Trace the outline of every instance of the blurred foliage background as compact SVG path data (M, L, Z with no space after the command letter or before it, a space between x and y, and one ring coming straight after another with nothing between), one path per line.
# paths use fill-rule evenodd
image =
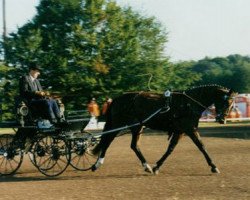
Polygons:
M9 34L1 43L1 57L5 59L0 63L0 104L4 110L3 119L13 119L14 99L18 94L18 82L21 75L27 73L29 63L35 61L41 66L42 70L40 80L45 89L59 93L62 97L67 110L80 110L85 109L89 99L93 97L101 104L107 96L114 97L128 91L134 91L149 90L149 79L151 90L162 92L167 89L182 90L195 85L208 84L219 84L232 89L240 93L246 93L250 91L250 56L230 55L226 57L208 58L197 61L190 61L171 63L164 53L166 44L168 40L167 27L163 27L161 23L154 17L144 16L140 13L133 11L131 7L119 7L114 0L41 0L37 8L37 14L29 21L15 32Z

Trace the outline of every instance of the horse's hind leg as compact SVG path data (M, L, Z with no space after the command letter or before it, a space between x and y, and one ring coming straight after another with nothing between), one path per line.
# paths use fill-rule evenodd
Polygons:
M100 143L98 145L100 148L99 157L96 163L92 166L91 170L94 171L96 171L104 162L105 155L108 148L116 136L116 134L119 132L114 132L111 134L103 135L103 137L101 139Z
M153 172L156 174L158 174L159 173L159 169L160 167L171 153L172 153L174 149L178 143L179 139L181 138L183 134L177 133L173 133L173 134L170 141L168 148L166 152L161 158L161 159L156 162L156 166L153 168Z
M145 171L151 173L153 173L152 169L149 164L148 164L139 147L139 143L142 132L142 128L141 127L137 129L133 129L131 130L132 134L131 148L135 153L141 162L143 166Z
M220 172L213 162L212 161L212 160L208 154L206 150L204 145L201 140L198 131L195 131L190 134L188 134L192 140L203 154L208 164L211 168L211 171L214 173L220 173Z

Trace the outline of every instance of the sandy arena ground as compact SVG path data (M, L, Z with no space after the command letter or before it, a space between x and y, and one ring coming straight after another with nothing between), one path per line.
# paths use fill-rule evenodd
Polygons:
M212 174L203 156L189 138L185 137L181 140L174 152L162 167L158 176L145 173L135 155L130 148L131 135L125 135L117 138L112 144L107 153L105 163L98 171L94 172L89 171L85 172L75 171L70 167L60 176L53 178L48 178L38 172L32 165L26 156L23 164L16 175L12 177L0 177L0 200L28 200L32 199L39 200L62 200L85 199L95 200L108 199L150 200L154 199L161 200L165 199L176 200L181 199L186 200L190 199L195 200L212 200L216 199L223 200L245 200L250 199L250 140L238 139L215 138L203 137L203 140L212 158L221 172L220 174ZM166 135L143 135L141 142L141 149L150 164L153 165L158 160L165 150L168 143Z

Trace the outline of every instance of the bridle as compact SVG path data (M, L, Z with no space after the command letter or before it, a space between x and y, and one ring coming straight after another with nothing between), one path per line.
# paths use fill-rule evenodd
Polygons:
M215 111L219 113L216 115L216 120L223 120L225 116L227 116L229 113L231 109L234 102L234 97L231 97L227 95L225 95L224 98L224 100L228 102L228 101L232 100L230 104L230 105L223 104L225 105L220 109L218 111L218 109Z

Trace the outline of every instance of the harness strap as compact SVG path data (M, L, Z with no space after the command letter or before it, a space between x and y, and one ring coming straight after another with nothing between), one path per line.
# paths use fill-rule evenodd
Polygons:
M162 111L161 110L160 114L163 114L169 111L170 110L170 106L166 106L162 108L166 109Z
M206 109L208 108L201 103L190 96L188 95L184 92L183 93L179 92L173 92L174 94L178 94L183 95L187 97L192 100L192 101L196 103L205 109Z

